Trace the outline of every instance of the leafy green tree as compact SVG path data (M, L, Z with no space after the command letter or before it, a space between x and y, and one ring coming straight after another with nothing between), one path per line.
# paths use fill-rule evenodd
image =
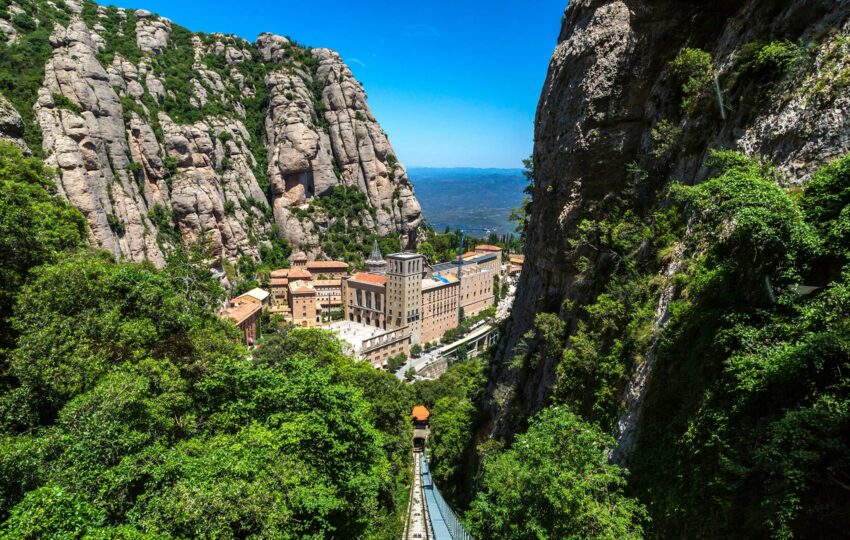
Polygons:
M55 186L51 171L46 168L40 160L23 156L22 151L10 143L0 141L0 285L0 350L11 346L13 337L7 317L11 314L14 297L26 281L30 270L38 265L50 262L63 252L81 247L86 242L87 224L81 213L55 194Z
M443 397L437 401L432 410L432 418L430 422L431 434L429 438L434 475L437 480L444 485L455 485L465 461L464 456L472 439L476 410L470 399L454 397Z
M624 469L608 463L606 451L614 441L595 427L584 422L565 406L548 408L533 420L527 433L520 435L509 449L488 457L484 465L481 490L473 502L468 516L472 534L481 539L528 539L642 538L646 513L641 504L623 494L626 482Z
M4 538L80 538L103 525L105 517L103 513L91 505L83 498L78 497L57 486L46 486L28 493L22 502L14 508L8 520L0 526L0 532Z

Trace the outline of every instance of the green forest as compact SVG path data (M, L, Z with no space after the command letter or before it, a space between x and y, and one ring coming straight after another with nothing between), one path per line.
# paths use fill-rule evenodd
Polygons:
M399 538L409 483L409 414L412 395L395 377L345 356L336 340L321 330L293 330L266 337L264 346L251 354L238 343L236 328L213 315L223 292L201 261L189 253L175 254L162 271L148 264L119 263L108 254L86 248L87 228L83 216L56 195L52 174L38 159L23 156L17 147L0 142L0 252L2 335L0 414L0 538Z

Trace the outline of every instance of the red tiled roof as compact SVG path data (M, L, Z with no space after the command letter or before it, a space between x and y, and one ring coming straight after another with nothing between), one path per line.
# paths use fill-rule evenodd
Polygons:
M473 251L469 251L460 256L460 257L466 259L464 258L472 257L478 255L477 253Z
M307 270L303 268L294 268L289 271L288 277L291 279L312 279L312 274Z
M362 272L358 272L349 279L352 281L356 281L366 283L381 285L386 285L388 279L384 276Z
M233 319L238 326L240 324L252 315L261 310L261 305L257 303L248 301L242 301L240 302L232 302L231 305L221 310L218 315L224 318Z
M270 273L270 278L286 278L289 274L290 269L278 269L271 272Z
M347 269L349 265L347 263L340 261L311 261L306 264L308 269L313 268L326 268Z
M414 420L420 422L427 422L430 416L430 411L425 406L421 405L415 405L412 410L412 416Z
M492 252L501 251L502 249L497 246L491 245L478 245L480 246L476 246L475 250L478 251L485 251Z

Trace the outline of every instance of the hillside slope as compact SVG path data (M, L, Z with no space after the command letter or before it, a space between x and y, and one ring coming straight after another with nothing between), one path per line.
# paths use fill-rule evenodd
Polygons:
M535 133L533 201L528 209L526 260L513 313L490 369L490 434L508 442L527 428L530 417L551 404L568 404L585 419L617 437L611 459L632 469L632 488L649 508L656 534L662 537L722 536L836 532L828 523L847 517L846 457L828 445L847 435L846 392L841 366L846 364L846 328L832 325L847 308L839 293L846 253L815 209L819 189L838 189L829 195L841 212L846 174L843 163L827 165L850 152L850 48L850 2L819 0L720 1L571 0L539 103ZM783 366L784 387L764 373L780 373L775 345L816 340L829 340L829 347L794 352ZM788 451L813 457L780 464L772 453L793 428L801 434ZM818 436L799 422L816 416L829 401L836 416L822 422ZM798 284L817 286L822 296L804 297L792 293ZM811 365L809 373L791 370L792 362ZM744 376L760 378L760 386Z
M0 54L0 88L5 96L0 124L3 138L23 141L60 171L59 192L84 213L89 223L92 244L134 261L148 259L160 265L171 245L206 239L219 259L234 261L245 255L259 259L259 248L277 235L316 254L334 217L293 212L338 186L351 186L364 194L371 210L364 218L366 229L381 235L397 235L404 246L414 242L421 212L406 172L368 106L364 90L337 53L327 49L304 48L283 37L263 33L254 44L229 35L194 33L149 12L100 7L89 0L4 2L0 25L8 43Z

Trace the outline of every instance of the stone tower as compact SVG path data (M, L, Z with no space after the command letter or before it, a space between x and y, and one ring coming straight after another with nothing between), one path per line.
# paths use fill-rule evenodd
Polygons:
M375 239L372 252L369 257L365 262L365 267L367 272L375 274L386 274L387 268L387 263L384 259L380 250L377 240Z
M424 263L424 257L420 254L404 252L389 255L387 263L387 295L386 299L387 315L387 325L391 328L401 328L407 325L411 340L411 345L420 343L421 331L422 274Z

